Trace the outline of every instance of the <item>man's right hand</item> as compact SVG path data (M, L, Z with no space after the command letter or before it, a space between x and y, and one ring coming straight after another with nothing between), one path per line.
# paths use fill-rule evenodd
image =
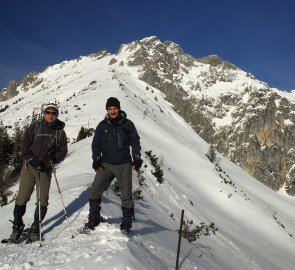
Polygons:
M103 168L102 163L102 159L100 158L95 159L97 160L93 160L92 168L96 171L101 171Z
M29 162L29 164L35 168L35 169L40 170L41 170L42 164L42 163L39 159L35 158L32 158Z

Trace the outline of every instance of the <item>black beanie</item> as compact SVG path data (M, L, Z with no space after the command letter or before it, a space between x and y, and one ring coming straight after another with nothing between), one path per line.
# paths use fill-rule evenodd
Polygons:
M111 97L107 99L106 105L106 109L108 109L110 107L118 107L116 108L120 109L120 102L117 98L113 97Z

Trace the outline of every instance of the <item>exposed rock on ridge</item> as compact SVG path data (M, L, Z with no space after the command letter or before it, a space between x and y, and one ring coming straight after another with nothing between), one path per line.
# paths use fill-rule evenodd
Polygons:
M293 165L295 161L295 103L282 96L279 92L269 88L265 83L256 80L254 76L241 70L232 64L215 55L198 59L184 53L180 46L170 41L162 42L154 36L121 47L119 53L124 49L132 52L129 58L128 65L138 70L140 79L161 90L166 96L167 101L173 104L176 111L185 118L200 135L208 142L216 146L218 150L259 180L276 191L286 183L289 193L293 193L291 184L295 178L295 169Z
M18 87L23 90L21 91L27 91L28 89L33 88L40 84L43 81L39 79L38 78L38 73L36 72L31 72L30 74L25 76L18 84L18 82L14 80L9 83L7 87L3 89L3 90L0 94L0 102L3 101L7 100L16 96L19 92Z

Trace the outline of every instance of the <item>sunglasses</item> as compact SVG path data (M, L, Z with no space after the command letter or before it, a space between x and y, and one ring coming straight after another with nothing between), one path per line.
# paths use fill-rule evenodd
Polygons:
M50 115L50 114L56 116L57 114L57 112L49 111L45 111L45 114Z

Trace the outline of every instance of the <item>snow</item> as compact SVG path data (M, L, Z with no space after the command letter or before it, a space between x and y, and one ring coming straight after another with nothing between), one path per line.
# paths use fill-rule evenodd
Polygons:
M284 122L285 127L286 126L291 126L295 124L289 119L285 119Z
M232 125L233 120L232 115L232 114L235 110L236 108L232 106L225 115L225 116L221 118L217 118L217 117L213 119L213 122L217 128L218 127L228 126Z
M171 105L165 101L162 94L157 90L137 79L136 72L119 65L120 59L112 66L107 65L113 56L109 55L99 60L89 57L83 57L79 60L67 61L49 68L39 75L44 81L38 86L20 94L16 97L0 104L1 106L9 105L9 109L0 114L0 119L7 125L18 122L21 126L25 124L33 109L40 110L41 104L47 101L57 101L61 110L60 119L66 122L66 132L71 142L76 138L81 125L94 128L105 115L105 102L108 97L115 96L121 101L121 107L135 124L141 137L143 152L145 185L142 189L143 200L136 201L134 222L132 236L122 235L119 229L121 214L121 201L110 189L103 198L102 215L108 220L103 223L89 236L77 233L87 219L88 211L87 187L91 184L95 175L91 167L91 137L69 146L69 154L57 170L57 176L70 220L70 227L64 216L62 205L53 179L51 187L48 213L43 223L44 241L41 248L38 243L0 246L1 261L0 269L110 269L115 270L160 269L175 269L176 254L181 210L185 210L185 220L193 220L195 224L214 222L218 230L215 235L203 236L192 244L182 238L179 269L234 270L287 270L294 269L295 227L294 198L281 192L276 192L263 185L224 157L218 155L220 170L205 157L209 147L173 109ZM11 203L0 209L0 239L10 235L12 215L14 204ZM163 184L159 184L151 173L152 167L144 153L150 150L161 160L165 180ZM35 205L35 195L32 195L23 221L28 225L32 222ZM135 171L133 177L134 190L139 187ZM197 245L209 248L207 250ZM233 184L225 183L230 180Z

